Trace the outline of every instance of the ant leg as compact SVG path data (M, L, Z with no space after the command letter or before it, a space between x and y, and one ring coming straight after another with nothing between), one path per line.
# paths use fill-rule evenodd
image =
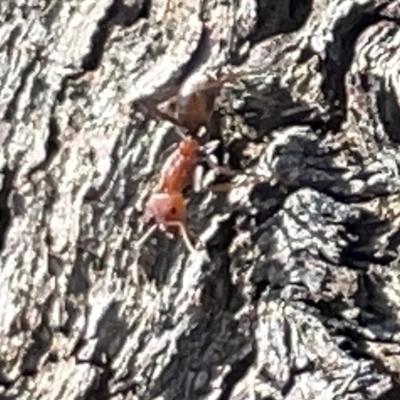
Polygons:
M218 193L225 193L230 191L232 187L232 183L213 183L217 174L222 171L216 171L216 169L213 170L214 173L210 176L204 174L204 170L201 165L198 165L195 170L193 177L193 190L196 194L202 192L206 189L213 192Z
M238 175L240 171L236 171L227 166L221 166L214 158L212 154L217 148L221 140L216 139L209 142L202 146L202 154L210 169L214 171L219 174L228 176L232 177Z
M146 275L142 267L140 266L139 261L139 253L141 248L144 244L150 237L155 231L157 227L158 226L154 225L137 241L134 245L135 259L133 266L134 271L133 272L133 279L135 284L139 285L140 283L140 277L141 275L145 283L149 283Z
M214 193L227 193L231 191L234 186L233 184L228 182L229 183L222 183L211 185L208 189Z
M179 129L183 129L182 130L185 128L181 125L180 121L168 112L163 111L149 103L145 101L141 101L142 104L146 109L149 113L152 118L160 120L164 120L169 122L174 125L177 129L173 130L182 140L186 139L186 136L184 132Z
M202 191L203 187L204 172L204 168L200 165L197 165L194 170L193 175L193 190L195 193L199 193Z
M237 176L240 172L234 170L227 166L222 166L217 163L210 154L204 154L205 156L205 160L211 169L215 171L218 174L227 176L232 177Z
M142 285L141 284L140 278L142 277L144 283L148 283L148 279L142 267L139 263L139 256L138 252L136 252L135 259L133 265L133 283L138 286Z
M240 78L246 74L243 72L233 73L235 72L228 72L226 76L223 78L221 78L221 83L223 84L228 83L232 83L236 81Z
M218 75L214 76L209 75L209 79L211 79L206 83L205 83L201 91L204 91L212 89L216 89L220 90L227 83L233 83L235 82L240 78L247 74L244 72L240 72L236 73L232 72L227 72L224 77Z
M203 156L210 169L211 175L205 175L203 170L200 165L196 166L193 176L193 190L197 193L202 191L206 189L216 193L226 193L230 191L234 185L230 182L224 183L215 183L215 178L219 175L223 175L232 178L237 176L241 174L241 171L234 170L227 166L222 166L213 158L212 154L203 153Z
M145 100L143 100L136 102L139 104L145 107L147 111L153 119L165 120L173 124L174 125L181 126L179 121L172 115L168 112L163 111L161 110L156 106Z
M188 230L183 223L178 223L183 239L185 243L185 244L191 253L196 253L197 251L191 241L189 237L190 235Z
M153 234L157 228L157 225L154 225L150 228L149 228L147 232L141 236L141 238L135 243L135 247L138 248L142 247L144 244Z
M197 253L197 251L191 241L189 237L193 233L189 233L189 231L184 224L184 223L177 221L171 221L167 222L168 227L169 226L175 226L179 228L182 235L182 237L186 246L191 253Z
M204 155L209 155L216 151L216 150L220 144L221 141L218 139L213 139L215 140L210 140L201 147L201 150Z

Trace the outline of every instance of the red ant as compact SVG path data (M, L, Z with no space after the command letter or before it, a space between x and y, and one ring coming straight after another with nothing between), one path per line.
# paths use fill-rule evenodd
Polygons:
M185 227L186 211L186 201L183 195L183 191L189 186L195 183L195 172L201 154L208 156L203 147L195 139L188 137L183 137L177 148L173 151L165 161L158 182L147 201L145 207L143 218L145 222L153 222L153 226L142 237L136 244L138 248L142 246L147 239L152 235L156 228L160 229L171 234L175 237L180 231L187 247L192 252L196 252L189 238L190 234L189 230ZM207 161L212 164L212 160Z
M157 228L172 234L174 237L180 231L189 250L195 253L195 250L189 238L189 234L185 225L186 213L186 202L183 195L183 190L193 182L195 169L197 165L200 147L196 140L188 137L183 139L176 150L170 154L163 165L158 183L147 201L145 206L144 217L144 222L155 222L152 227L137 243L137 247L141 246Z

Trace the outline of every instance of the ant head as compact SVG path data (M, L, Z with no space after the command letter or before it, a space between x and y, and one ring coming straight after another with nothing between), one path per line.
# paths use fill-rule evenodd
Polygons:
M153 193L148 200L145 207L144 219L147 221L153 220L160 228L163 228L169 231L175 231L177 228L172 226L168 227L168 222L183 222L186 217L186 206L184 198L182 194L178 192L173 192L167 193L161 192L163 193Z

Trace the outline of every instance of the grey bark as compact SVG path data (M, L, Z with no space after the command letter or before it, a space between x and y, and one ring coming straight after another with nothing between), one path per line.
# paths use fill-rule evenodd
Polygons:
M3 399L167 399L382 400L400 398L399 264L400 188L399 156L400 86L400 1L367 0L263 1L188 1L78 0L61 1L10 0L0 2L0 169L0 394ZM243 172L233 179L229 193L190 193L188 224L207 247L207 257L189 255L181 240L171 241L160 232L141 249L140 262L152 283L138 286L131 280L135 256L132 245L141 235L140 212L166 154L164 150L178 139L169 123L153 120L129 106L141 96L153 96L156 101L182 80L202 47L205 26L211 27L213 40L220 41L220 58L249 75L224 90L216 111L228 161Z

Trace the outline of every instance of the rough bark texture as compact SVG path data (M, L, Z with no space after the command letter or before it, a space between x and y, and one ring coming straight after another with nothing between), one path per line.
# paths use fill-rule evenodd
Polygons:
M165 2L158 0L3 0L0 4L0 181L0 394L3 399L101 400L106 399L209 399L318 400L400 399L400 276L399 267L400 219L400 1L366 0L249 0ZM153 283L139 287L132 282L133 242L141 235L140 212L170 144L178 140L170 124L150 119L128 106L141 96L161 93L180 82L203 45L204 25L211 27L213 38L222 42L220 56L241 71L256 71L223 92L216 114L230 163L244 172L233 180L232 190L224 195L207 192L189 195L189 225L207 246L209 258L189 255L181 240L172 241L159 233L142 248L140 262Z

